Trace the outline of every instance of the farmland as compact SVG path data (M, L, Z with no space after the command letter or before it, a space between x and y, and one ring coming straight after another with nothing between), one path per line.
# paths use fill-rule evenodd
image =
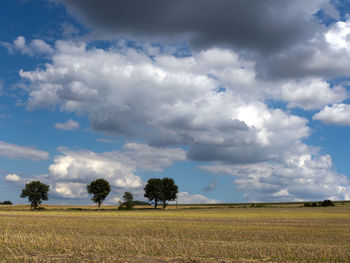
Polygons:
M104 207L105 210L95 211L93 207L79 207L48 206L42 211L29 211L27 206L0 206L0 254L1 262L144 262L346 262L350 261L350 205L346 203L327 208L321 207L309 208L296 204L283 207L275 206L258 208L207 206L192 207L180 206L179 209L153 210L118 211L113 207Z

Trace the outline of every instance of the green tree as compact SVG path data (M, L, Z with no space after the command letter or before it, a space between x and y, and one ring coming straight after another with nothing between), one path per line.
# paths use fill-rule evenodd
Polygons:
M330 206L334 206L334 203L330 200L327 199L327 200L322 201L320 204L320 206L324 206L325 207Z
M162 179L154 178L149 179L145 187L144 188L145 192L144 196L155 203L155 208L157 208L157 205L160 200L163 204L163 208L165 208L167 204L165 203L168 201L174 201L176 198L178 191L178 187L175 183L173 179L166 177Z
M88 193L93 195L91 199L94 202L98 205L98 209L100 209L101 205L110 192L111 190L111 188L109 182L101 178L91 182L88 186L87 184L87 189Z
M166 201L173 201L176 199L178 191L178 186L177 186L172 178L168 178L166 177L162 179L161 196L160 200L161 200L163 204L163 207L165 210L166 204L167 206Z
M125 192L123 196L124 201L123 206L124 204L127 210L132 209L133 205L134 207L134 202L132 193L128 192Z
M49 186L39 181L33 181L25 185L25 189L23 189L21 194L20 197L23 198L27 198L28 196L28 202L32 203L31 204L31 208L36 209L42 202L42 200L48 200L48 196Z
M152 178L148 180L146 185L144 188L145 194L143 195L151 201L155 200L154 201L155 207L156 210L158 202L161 200L161 196L162 180L157 178Z

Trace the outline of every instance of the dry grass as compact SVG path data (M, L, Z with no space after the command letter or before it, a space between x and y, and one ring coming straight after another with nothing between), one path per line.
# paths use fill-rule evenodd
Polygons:
M319 208L291 208L209 209L150 211L116 211L112 210L96 211L61 211L52 209L43 211L12 211L0 210L0 262L350 262L350 207L345 207Z

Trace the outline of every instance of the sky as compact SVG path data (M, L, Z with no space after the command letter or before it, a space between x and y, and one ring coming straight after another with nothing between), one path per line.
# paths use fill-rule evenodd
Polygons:
M350 99L350 3L345 0L259 0L180 0L174 1L152 0L1 0L0 8L0 200L9 200L15 203L26 203L19 196L25 184L32 180L40 180L50 186L49 204L91 204L85 185L100 177L110 181L112 191L104 203L117 204L125 191L132 192L136 200L144 200L143 188L149 178L172 177L179 187L179 203L256 202L331 200L350 200Z

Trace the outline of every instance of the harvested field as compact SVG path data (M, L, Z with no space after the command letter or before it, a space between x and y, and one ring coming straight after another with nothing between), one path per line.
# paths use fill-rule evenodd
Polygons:
M120 211L111 210L95 211L50 210L36 211L19 210L15 206L11 209L0 208L0 257L3 262L195 262L350 262L350 207L308 208L240 208L159 210L155 211L150 210Z

